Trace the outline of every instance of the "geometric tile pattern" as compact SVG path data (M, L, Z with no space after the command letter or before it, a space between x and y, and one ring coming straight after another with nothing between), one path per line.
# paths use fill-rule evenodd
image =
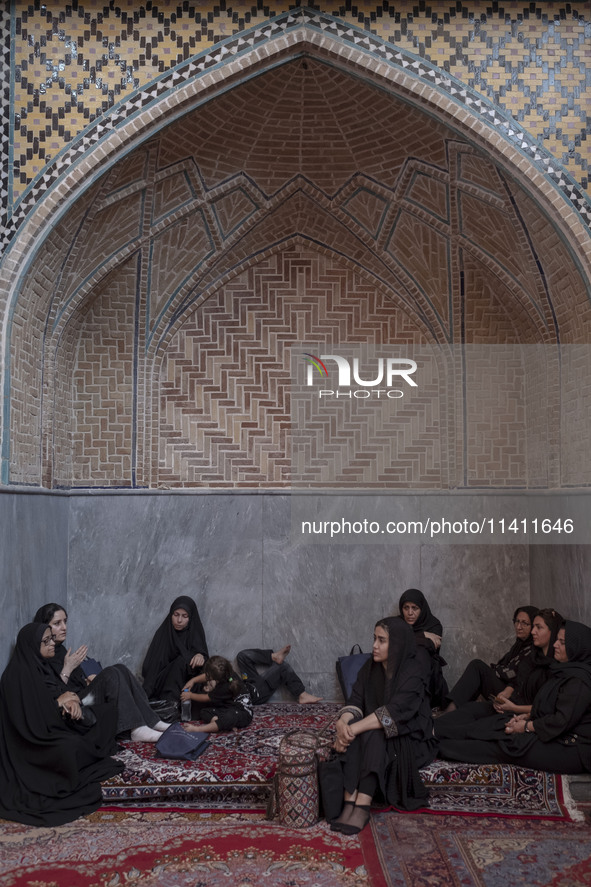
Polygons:
M557 2L513 5L511 9L481 1L435 6L403 2L388 7L365 1L353 8L325 5L323 12L300 9L288 11L288 3L251 6L245 3L207 7L178 4L138 5L128 0L115 7L97 3L43 6L36 0L33 5L16 8L13 24L14 75L10 82L11 119L14 123L14 160L9 165L9 238L42 194L75 159L138 109L146 107L165 91L255 44L302 25L341 39L426 81L494 126L552 180L587 222L591 221L591 209L585 197L591 148L588 108L591 88L591 42L588 37L591 16Z
M10 171L11 163L11 105L8 98L6 85L10 83L10 51L11 47L9 2L0 2L0 83L4 84L3 100L0 104L0 161L2 165L2 174L0 178L0 229L4 230L7 219L7 209L12 200L11 188L12 176Z

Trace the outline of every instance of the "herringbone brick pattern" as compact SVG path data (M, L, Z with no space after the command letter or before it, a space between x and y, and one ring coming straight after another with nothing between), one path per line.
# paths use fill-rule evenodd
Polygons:
M281 486L292 482L290 455L293 426L291 411L291 388L294 382L291 346L307 341L338 348L341 341L387 343L394 331L397 344L422 341L411 319L384 303L383 298L351 271L317 253L286 251L260 263L207 301L187 319L170 344L162 367L159 483L167 485L250 486ZM392 427L373 429L371 411L358 417L355 428L341 428L330 415L323 423L307 423L307 445L311 456L304 482L369 483L378 465L377 481L406 480L421 473L424 483L440 485L439 432L436 421L430 430L433 455L427 457L415 439L423 424L415 409L409 411L402 429L398 420L398 436L392 439Z
M103 292L87 308L77 330L76 353L70 384L63 392L72 399L68 435L56 449L56 485L88 486L131 485L131 458L133 419L133 367L134 301L128 294L135 284L134 263L128 263L117 275L105 281ZM61 474L71 461L71 476ZM67 456L71 446L71 457L63 459L63 455Z

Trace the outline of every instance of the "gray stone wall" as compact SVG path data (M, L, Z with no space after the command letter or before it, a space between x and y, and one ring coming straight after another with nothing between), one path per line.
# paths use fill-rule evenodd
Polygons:
M2 665L7 661L16 632L44 601L57 600L69 609L70 644L89 643L91 654L106 664L121 661L137 673L151 637L175 596L186 593L196 598L211 650L231 658L243 647L292 645L291 662L310 690L331 699L340 699L334 671L335 659L357 642L369 651L374 623L383 616L396 614L398 597L407 586L421 588L446 629L442 653L448 662L447 675L451 684L471 657L494 658L512 642L512 609L530 601L530 555L526 546L394 545L310 545L291 541L290 496L270 494L101 492L39 495L13 492L0 495L0 522L3 554L1 567L5 617L2 621Z
M566 618L591 624L591 594L589 590L591 573L591 545L553 545L551 546L532 546L530 550L530 580L532 592L532 601L539 607L554 607Z
M0 599L2 610L0 625L0 668L4 668L12 650L18 629L31 620L36 610L45 602L65 597L67 588L68 528L68 497L57 494L31 492L23 493L5 492L0 487Z

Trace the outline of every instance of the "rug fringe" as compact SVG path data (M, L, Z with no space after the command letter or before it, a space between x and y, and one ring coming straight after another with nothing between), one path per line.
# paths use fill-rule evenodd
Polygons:
M570 790L570 776L563 775L560 780L562 793L562 802L570 818L574 822L580 822L585 820L585 815L583 811L578 808L577 803L573 797Z

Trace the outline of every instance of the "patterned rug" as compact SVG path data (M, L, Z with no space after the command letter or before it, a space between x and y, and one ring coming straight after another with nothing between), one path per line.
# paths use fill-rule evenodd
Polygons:
M480 765L455 763L437 760L421 771L423 780L430 790L429 813L458 813L472 815L523 817L527 818L564 819L574 821L582 820L583 816L570 795L567 778L559 775L503 764Z
M143 811L112 808L103 808L94 814L60 828L44 829L0 821L0 882L3 887L114 887L127 884L138 887L203 887L207 885L234 884L243 887L347 887L382 887L385 881L371 882L367 875L368 867L379 873L379 865L370 832L363 848L358 837L345 837L329 830L325 823L303 830L292 830L264 820L261 813L198 812L191 810L159 810ZM368 866L365 856L367 852L371 858Z
M345 837L329 830L325 822L301 831L265 821L261 812L230 812L177 809L103 807L94 814L58 828L38 828L0 821L0 885L7 887L203 887L230 883L244 887L459 887L587 887L591 882L591 827L587 824L497 817L491 818L442 815L383 813L373 815L371 825L358 836Z
M156 757L153 744L124 742L124 749L118 756L126 765L126 770L103 785L104 803L193 803L214 809L265 808L270 792L270 782L276 769L279 744L285 733L294 728L319 730L332 722L339 706L335 704L304 706L291 703L274 703L256 708L252 724L247 729L213 736L208 750L194 762L169 761ZM466 765L437 761L422 771L423 778L430 789L430 812L560 818L577 818L576 809L570 798L566 781L562 777L507 765Z
M224 808L251 807L265 808L270 792L270 782L275 772L280 741L287 731L297 728L319 730L332 722L340 706L336 704L299 705L295 703L273 703L255 707L253 721L248 728L234 732L213 735L208 750L194 762L170 761L155 757L154 745L146 743L124 742L124 751L116 756L125 763L125 771L102 785L105 803L161 799L172 801L195 800L199 805Z
M591 883L591 828L588 823L575 823L507 818L488 818L384 813L372 816L371 828L362 832L362 843L376 850L380 864L373 870L387 887L481 887L514 887L521 884L530 887L588 887Z

